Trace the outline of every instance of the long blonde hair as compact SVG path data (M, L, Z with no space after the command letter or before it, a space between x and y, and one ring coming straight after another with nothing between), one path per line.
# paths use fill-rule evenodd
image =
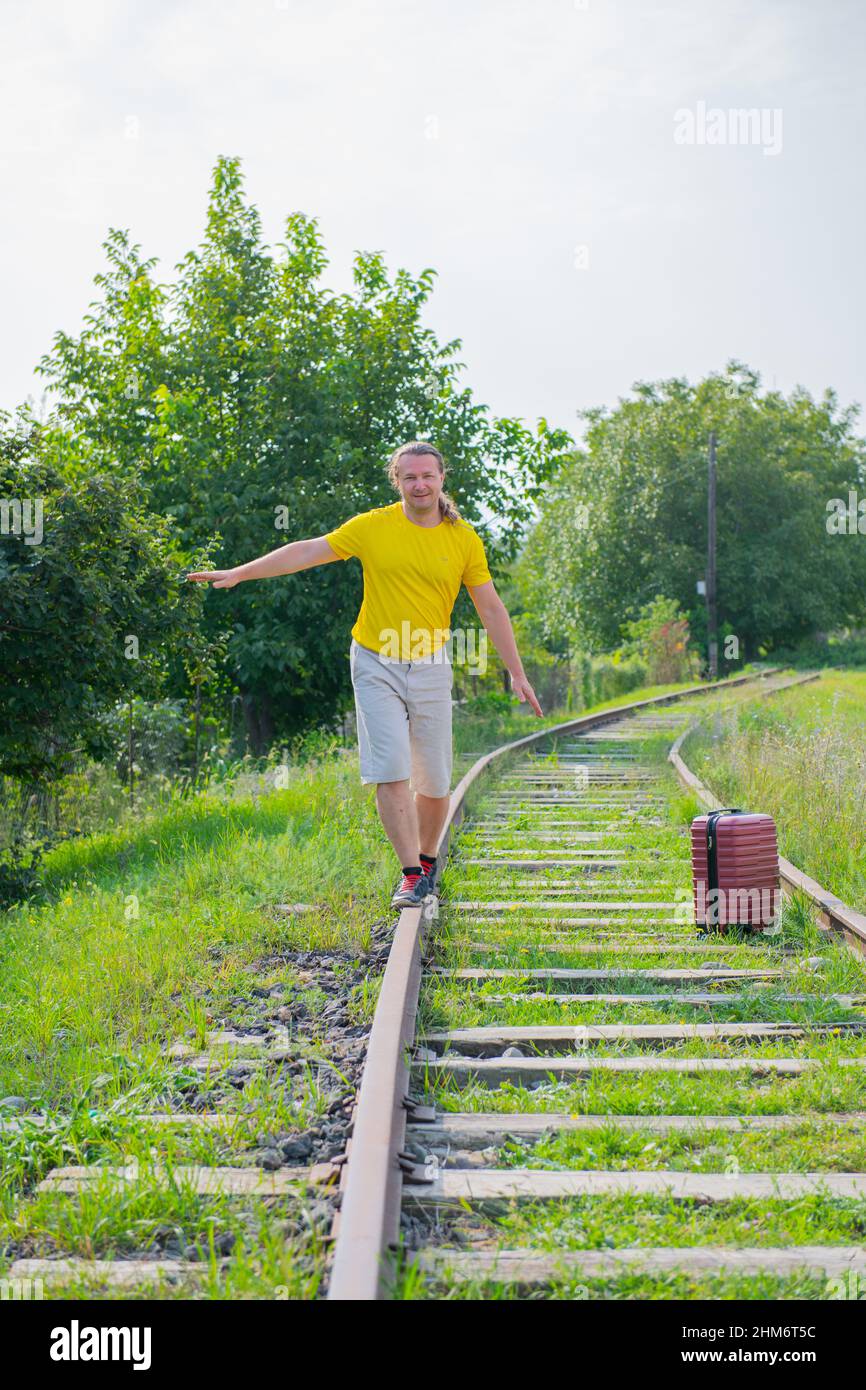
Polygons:
M393 453L387 466L387 477L396 491L400 492L398 464L401 458L407 454L418 456L429 454L436 458L443 479L447 471L444 458L440 451L431 444L420 440L413 440L398 447ZM443 519L455 524L461 517L454 501L443 489L438 500L439 509Z

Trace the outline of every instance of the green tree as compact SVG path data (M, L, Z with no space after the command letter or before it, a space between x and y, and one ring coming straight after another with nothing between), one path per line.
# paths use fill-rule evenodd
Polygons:
M0 498L25 501L41 510L41 536L31 545L22 529L2 528L0 543L0 773L30 783L51 782L67 770L76 756L105 752L104 710L116 699L157 693L165 671L165 654L172 640L184 631L190 606L180 578L187 558L179 552L169 522L147 510L136 480L104 466L94 446L73 440L60 429L37 429L23 416L16 425L4 414L0 420Z
M552 487L518 568L518 585L546 635L567 634L570 644L605 650L617 645L624 625L658 594L678 602L695 638L703 646L706 632L704 600L695 593L706 563L706 452L709 429L718 431L718 602L721 631L738 636L740 659L799 641L819 630L858 624L866 615L866 550L855 537L827 532L827 503L866 486L866 452L854 429L856 408L842 409L830 390L818 401L799 387L789 395L761 391L758 374L733 361L723 374L713 374L694 386L681 378L637 386L613 411L588 411L586 440Z
M127 233L112 228L103 246L108 267L93 280L102 297L92 302L77 338L59 330L50 354L43 357L39 369L50 380L49 390L55 397L53 420L86 437L98 450L107 467L136 468L153 457L154 392L168 379L170 342L165 322L165 289L152 280L156 261L142 259L140 246L132 244Z
M287 219L284 239L274 253L262 244L259 214L245 199L239 160L222 158L216 166L203 242L182 260L173 285L152 283L153 262L143 261L124 233L112 232L107 245L109 272L99 281L103 294L78 338L60 334L41 368L62 404L63 419L81 436L110 446L119 468L139 473L151 508L174 519L181 544L188 549L204 546L219 532L218 566L234 564L297 538L325 533L356 512L394 501L383 468L395 444L415 435L434 439L449 458L449 487L468 519L485 531L494 565L514 556L542 489L555 473L569 437L540 421L534 430L517 420L493 418L460 382L459 341L441 344L422 319L435 279L434 271L388 273L380 252L357 254L352 292L337 296L322 284L328 261L316 221L296 212ZM229 629L226 667L241 693L251 745L259 752L274 738L335 717L350 693L346 647L360 598L360 577L353 567L334 566L209 597L203 621L208 641ZM123 395L122 383L133 374L142 389L134 402Z

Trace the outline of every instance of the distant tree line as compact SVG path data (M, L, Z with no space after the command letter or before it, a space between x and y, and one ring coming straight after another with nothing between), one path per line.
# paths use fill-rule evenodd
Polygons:
M677 602L699 647L706 643L706 609L696 585L705 575L707 547L707 440L711 429L718 434L717 531L718 605L722 645L745 661L840 628L856 628L866 623L866 539L854 528L837 526L835 500L866 497L866 448L855 430L856 408L843 409L832 391L815 401L805 390L761 392L759 374L735 361L694 385L681 378L638 385L614 410L588 410L585 440L545 493L539 518L513 576L522 611L532 616L535 635L553 650L611 650L629 635L628 628L659 596Z

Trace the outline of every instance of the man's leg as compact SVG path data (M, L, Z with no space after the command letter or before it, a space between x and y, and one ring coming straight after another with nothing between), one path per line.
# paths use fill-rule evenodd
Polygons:
M417 813L409 782L411 764L405 672L402 667L382 662L378 655L363 648L353 640L351 651L351 665L358 720L359 757L362 783L375 785L376 805L383 827L403 870L416 870L414 874L405 872L390 901L393 908L420 907L427 895L430 880L420 872Z
M417 813L418 833L418 847L421 853L433 858L436 856L438 843L448 812L451 796L431 797L418 792L415 796L415 805Z
M411 779L415 795L419 836L419 852L429 860L436 859L438 844L450 805L449 791L452 769L452 695L453 673L449 662L414 663L408 678L408 694L409 732L412 770Z
M409 779L397 781L378 783L376 787L376 804L383 827L396 853L401 866L413 866L418 863L419 843L418 815L409 786Z
M416 810L409 787L410 759L408 713L403 695L405 679L399 666L383 663L376 655L353 640L350 651L351 670L356 706L361 782L375 785L377 810L388 838L396 852L401 867L418 864L418 831Z

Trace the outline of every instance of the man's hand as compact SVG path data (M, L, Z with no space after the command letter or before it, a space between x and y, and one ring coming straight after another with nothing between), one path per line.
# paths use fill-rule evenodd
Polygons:
M241 580L234 570L216 570L218 571L195 572L186 574L186 580L205 583L212 582L215 589L234 587Z
M542 717L543 713L532 686L525 675L519 676L512 675L511 678L513 691L521 702L529 702L537 716Z

